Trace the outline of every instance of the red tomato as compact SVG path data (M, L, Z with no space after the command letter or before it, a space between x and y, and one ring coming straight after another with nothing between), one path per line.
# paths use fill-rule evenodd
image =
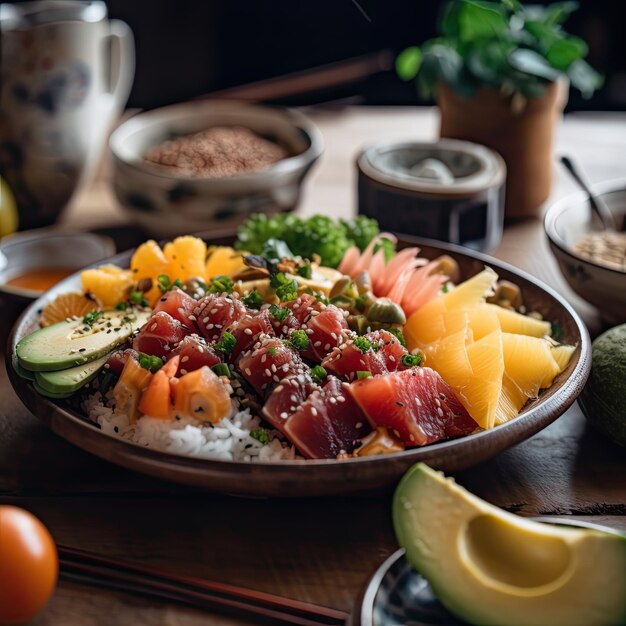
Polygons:
M58 572L58 558L55 544L50 534L43 524L29 512L13 506L0 506L0 624L20 624L31 620L45 605L51 596L56 584Z

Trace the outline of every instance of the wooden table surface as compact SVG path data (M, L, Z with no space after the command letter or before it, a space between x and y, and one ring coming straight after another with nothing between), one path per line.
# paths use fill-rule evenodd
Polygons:
M165 568L180 573L236 584L349 611L374 568L396 547L391 525L389 496L304 500L264 500L219 496L153 480L100 461L51 434L25 409L9 385L4 364L0 369L0 503L13 503L31 510L48 526L58 543ZM576 404L552 426L493 460L456 475L458 481L486 500L521 515L568 515L626 530L626 452L589 428ZM437 130L436 112L428 108L352 108L309 111L326 138L326 153L306 184L301 212L349 216L355 209L354 155L365 145L381 139L435 139ZM247 624L251 622L61 581L51 602L34 623L40 626L65 626ZM575 156L593 181L626 176L626 114L578 114L567 117L558 132L557 152ZM546 243L539 218L507 227L496 255L520 267L555 287L574 304L595 334L602 328L595 311L572 294L561 278ZM73 227L93 228L126 222L111 193L107 167L103 165L94 181L77 196L62 220ZM562 172L557 171L552 200L575 189Z

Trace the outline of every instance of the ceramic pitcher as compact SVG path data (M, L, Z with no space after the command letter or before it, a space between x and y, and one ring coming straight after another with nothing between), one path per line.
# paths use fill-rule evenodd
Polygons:
M134 77L134 42L129 26L118 20L108 20L105 2L48 0L42 1L0 5L1 53L0 80L0 176L6 179L17 199L21 229L47 225L55 221L74 193L89 176L100 157L108 132L125 105Z

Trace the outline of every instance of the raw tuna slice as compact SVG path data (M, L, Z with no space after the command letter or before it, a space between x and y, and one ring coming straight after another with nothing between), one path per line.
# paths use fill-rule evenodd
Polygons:
M274 427L284 433L287 420L294 413L313 391L321 389L313 382L309 376L292 376L282 380L273 390L267 399L263 407L262 412L269 423Z
M177 375L183 375L188 372L197 370L204 366L213 366L220 362L221 358L215 353L213 349L203 338L195 334L184 338L179 344L168 356L168 359L180 354L180 360Z
M310 318L312 311L320 312L325 309L325 305L310 294L302 294L295 300L288 302L285 306L290 309L300 325L306 322Z
M218 341L224 331L231 330L235 325L239 321L247 315L247 311L245 305L236 297L219 296L214 294L209 294L198 301L194 313L196 320L196 325L202 335L209 341Z
M284 433L306 458L335 458L339 455L350 453L354 449L356 440L369 433L371 428L363 414L342 383L336 377L330 377L321 389L313 391L294 413L285 421Z
M241 319L231 331L236 340L236 344L229 356L229 362L235 362L241 353L246 351L252 348L258 337L262 334L270 336L275 335L268 311L264 310L257 314L247 315Z
M263 396L278 383L285 378L296 375L305 378L309 376L310 369L305 365L297 352L287 346L278 338L261 335L252 350L243 353L238 364L238 368L242 375L252 386L259 395Z
M322 362L322 367L338 376L351 381L355 379L357 371L369 371L373 376L383 375L404 367L401 361L403 356L407 354L407 350L402 346L397 338L386 330L382 330L369 333L363 336L366 341L374 345L374 348L367 348L364 341L361 346L357 334L351 333L350 338L342 345L334 349Z
M193 314L195 309L198 305L197 301L177 287L175 287L160 298L157 303L153 312L164 311L191 329L195 328L193 322L195 318Z
M161 311L154 314L138 333L133 342L133 347L136 351L159 357L168 356L189 333L189 330L180 322L164 311Z
M342 331L348 327L342 310L332 304L326 306L320 311L314 310L302 328L306 327L306 331L310 341L309 348L304 352L304 356L318 362L320 361L343 341Z
M131 348L128 348L123 350L118 350L112 353L104 365L104 369L118 376L120 376L128 358L134 358L138 361L138 355L137 351Z
M408 447L425 445L449 437L455 437L470 434L478 427L458 400L449 386L438 373L428 367L415 367L406 370L353 382L349 386L350 392L373 426L385 426L395 433Z

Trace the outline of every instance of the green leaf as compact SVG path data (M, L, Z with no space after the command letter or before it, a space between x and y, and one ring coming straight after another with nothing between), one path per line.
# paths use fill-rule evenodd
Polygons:
M563 2L559 2L548 5L545 10L546 15L545 17L546 23L554 25L562 24L569 16L573 12L579 7L578 2L572 1L567 1Z
M406 49L401 52L396 59L395 65L397 74L402 80L406 81L414 79L418 75L422 60L422 53L419 47L414 46Z
M523 42L521 37L517 38L518 43L525 43L530 47L536 48L545 53L553 44L553 43L563 37L562 33L554 27L541 21L532 20L525 21L522 33L524 33L532 35L532 42L528 38Z
M483 38L490 38L504 32L508 28L508 23L500 4L493 2L485 2L477 0L463 0L461 9L458 16L459 26L459 38L463 41L473 41Z
M572 63L568 70L567 74L573 86L581 91L584 98L588 98L592 96L594 91L602 86L603 82L603 77L590 66L587 62L582 59L578 59Z
M509 55L509 61L512 66L522 72L545 79L549 81L554 81L560 76L560 72L551 66L543 56L534 50L520 48L512 51Z
M575 61L584 57L587 53L588 49L586 43L581 39L573 36L555 41L550 47L547 52L547 59L555 68L562 70L566 70Z
M420 77L420 83L421 87L429 90L432 95L437 82L441 81L454 88L460 81L461 72L463 65L463 60L456 50L449 46L441 43L436 43L424 49L424 55Z

